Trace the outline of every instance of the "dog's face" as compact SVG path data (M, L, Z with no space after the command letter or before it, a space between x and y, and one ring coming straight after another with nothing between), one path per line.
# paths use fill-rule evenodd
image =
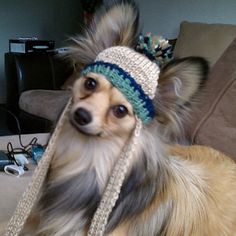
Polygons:
M94 73L90 73L86 75L88 76L83 76L76 81L73 88L73 104L70 115L70 121L73 126L81 133L85 135L93 136L97 136L101 137L106 138L113 136L128 137L133 129L135 125L135 118L131 104L127 101L123 94L110 83L103 75Z

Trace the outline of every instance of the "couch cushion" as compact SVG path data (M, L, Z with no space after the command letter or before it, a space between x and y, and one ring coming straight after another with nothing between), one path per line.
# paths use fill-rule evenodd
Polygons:
M193 110L191 123L187 132L189 133L192 143L210 146L219 150L234 158L236 161L236 68L235 64L236 58L236 39L235 39L216 63L209 74L209 78L206 84L203 95L200 99L197 107Z
M26 112L49 120L53 122L55 122L62 111L67 102L68 101L72 91L66 90L30 90L22 93L19 100L19 108Z
M236 25L222 24L211 24L191 22L185 21L181 23L180 28L178 39L175 46L174 53L174 57L181 57L179 58L190 56L200 56L205 58L209 61L210 65L214 65L214 64L219 58L224 51L226 49L236 36Z

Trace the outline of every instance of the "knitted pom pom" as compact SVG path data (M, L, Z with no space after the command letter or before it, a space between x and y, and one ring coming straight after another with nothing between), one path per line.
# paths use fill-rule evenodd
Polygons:
M154 36L150 33L149 33L145 36L141 34L140 33L138 42L135 48L135 50L145 55L152 61L156 63L160 67L164 64L169 61L173 58L173 50L172 45L169 44L169 41L161 36Z

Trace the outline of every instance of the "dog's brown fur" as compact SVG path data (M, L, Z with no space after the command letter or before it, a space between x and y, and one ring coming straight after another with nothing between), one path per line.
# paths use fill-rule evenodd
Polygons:
M147 221L157 213L156 211L169 197L174 200L173 204L175 205L170 219L170 223L163 235L207 235L211 236L216 235L236 235L235 215L236 211L235 206L235 190L236 186L235 181L235 163L223 154L211 148L200 146L174 146L169 149L170 158L174 163L172 170L173 176L167 187L168 192L163 200L160 196L156 196L152 204L141 215L136 223L143 224L144 229L146 224L148 225L146 231L139 235L160 235L151 232ZM111 234L113 236L124 235L128 235L128 228L130 227L127 223ZM119 232L126 232L122 234Z
M234 162L223 154L208 147L196 146L176 146L167 141L181 134L181 116L181 112L197 93L205 75L206 65L205 60L198 58L189 58L174 61L162 68L156 98L157 119L153 120L151 124L143 127L132 161L118 200L109 219L105 234L112 236L154 236L158 235L177 236L231 236L236 235L236 166ZM86 235L89 226L93 215L98 205L114 165L130 137L135 125L135 115L130 104L120 92L109 83L103 75L91 73L84 77L79 78L75 83L73 89L73 105L65 123L57 144L56 151L41 195L33 213L39 216L38 226L29 234L38 236L49 235L59 236L66 235ZM105 48L119 44L132 47L133 39L137 34L137 11L133 4L124 2L110 7L102 18L95 17L96 21L83 37L77 37L72 55L79 69L86 64L93 61L97 53ZM86 109L93 119L87 125L80 125L76 119L78 108ZM126 107L128 112L123 118L116 117L115 108L118 104ZM85 84L91 78L96 81L96 89L89 90ZM112 35L110 39L104 38L103 31L107 36Z

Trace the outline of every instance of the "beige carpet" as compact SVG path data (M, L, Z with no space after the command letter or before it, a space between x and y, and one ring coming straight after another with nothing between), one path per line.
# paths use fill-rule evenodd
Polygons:
M0 172L0 228L3 223L8 221L13 213L17 205L17 203L21 196L23 192L26 188L31 178L33 172L35 168L35 165L29 165L29 171L28 171L22 176L18 178L18 177L11 176L4 173L5 172ZM28 144L33 137L37 137L38 139L38 143L42 144L43 145L47 143L49 136L49 134L35 134L31 135L22 135L22 141L24 145ZM20 147L18 136L3 136L1 137L0 138L0 150L6 150L7 143L11 141L14 147Z

